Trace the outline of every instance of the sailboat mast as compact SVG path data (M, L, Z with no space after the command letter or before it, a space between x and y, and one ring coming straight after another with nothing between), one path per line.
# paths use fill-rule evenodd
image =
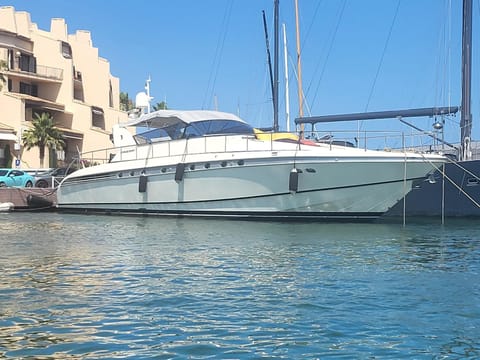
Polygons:
M290 133L290 116L289 95L289 87L288 66L288 60L287 45L286 30L286 26L284 22L282 25L283 35L284 55L284 59L285 81L285 101L286 123L286 131Z
M274 32L275 30L274 39L274 95L273 99L274 107L274 122L273 129L276 133L279 129L278 116L278 107L279 103L278 98L279 90L278 92L279 84L279 63L278 65L279 59L279 0L275 0L274 5Z
M297 61L298 83L298 91L299 111L299 117L303 117L303 97L302 78L301 61L300 40L299 21L298 0L295 0L295 7L296 29L296 37L297 57ZM303 134L304 127L303 123L300 126L300 130Z
M262 11L263 17L264 30L266 43L267 57L268 65L269 69L270 81L272 95L272 99L276 98L275 97L274 83L273 76L272 68L270 51L268 33L266 20L265 11ZM275 113L275 104L273 109ZM274 99L272 102L273 102L274 105Z
M471 129L472 125L471 104L471 72L472 50L472 0L463 0L463 18L462 41L462 95L461 118L460 127L461 125L461 160L467 160L471 159Z

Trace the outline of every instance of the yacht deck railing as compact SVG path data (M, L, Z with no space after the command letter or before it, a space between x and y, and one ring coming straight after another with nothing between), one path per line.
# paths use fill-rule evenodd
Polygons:
M441 152L441 144L436 143L424 134L412 133L407 135L403 132L381 131L356 132L350 131L326 131L304 132L304 142L292 140L275 140L278 134L262 133L263 142L258 139L253 135L239 136L218 135L199 138L147 142L143 144L108 148L81 153L79 159L82 166L90 166L108 163L115 157L115 161L122 161L208 153L213 153L265 151L287 151L283 145L287 141L298 144L298 149L302 149L303 144L308 141L326 145L329 150L348 149L353 147L365 150L382 150L402 152L406 151L421 152Z

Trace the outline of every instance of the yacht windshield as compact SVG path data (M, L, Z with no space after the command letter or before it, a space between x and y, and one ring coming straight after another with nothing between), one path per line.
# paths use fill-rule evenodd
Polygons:
M144 128L143 131L135 136L137 143L141 144L147 142L152 142L167 140L178 139L182 138L187 124L182 122L178 122L167 127L159 128Z
M253 134L253 129L248 124L237 121L231 120L206 120L195 122L190 124L185 128L184 137L199 136L211 135L228 134Z
M219 120L209 120L199 121L188 124L181 122L173 124L167 127L152 129L148 129L140 134L136 135L137 143L143 143L152 141L173 140L184 138L197 137L211 135L222 135L245 134L253 134L253 128L245 123L233 120Z

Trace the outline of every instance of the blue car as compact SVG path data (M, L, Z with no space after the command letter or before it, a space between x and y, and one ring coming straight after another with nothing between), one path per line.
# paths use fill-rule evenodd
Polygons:
M0 169L0 187L32 187L34 183L34 177L23 171L15 169Z

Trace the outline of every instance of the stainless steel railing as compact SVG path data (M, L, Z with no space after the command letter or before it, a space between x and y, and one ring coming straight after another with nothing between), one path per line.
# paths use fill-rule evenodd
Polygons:
M116 148L114 147L81 153L79 160L82 166L90 166L107 163L116 157L115 161L135 160L149 158L156 158L207 153L243 152L250 151L280 151L285 150L281 141L277 141L267 135L267 140L260 141L254 136L210 136L198 138L153 142ZM402 132L384 131L355 132L351 131L335 131L319 132L305 132L305 142L313 142L326 145L329 150L354 147L369 150L407 151L428 152L441 152L442 147L424 134L412 133L406 135ZM290 140L294 143L298 143L300 148L303 144Z

